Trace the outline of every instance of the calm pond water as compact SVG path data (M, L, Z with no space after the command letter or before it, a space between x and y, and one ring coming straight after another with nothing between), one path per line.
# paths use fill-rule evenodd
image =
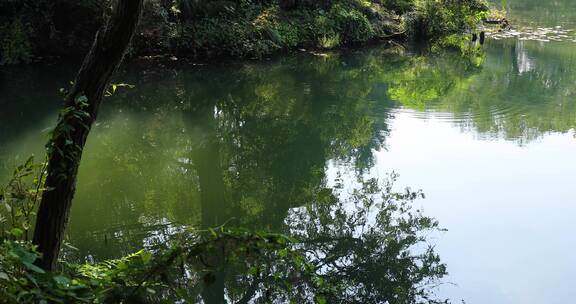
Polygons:
M289 210L310 202L310 193L319 188L331 189L341 179L345 188L352 188L359 176L383 178L392 171L401 175L395 187L423 189L427 199L416 201L428 216L436 218L447 231L429 239L448 267L449 276L436 294L465 303L570 303L576 296L570 282L576 269L573 256L576 207L574 183L576 176L576 41L576 32L569 32L570 39L560 42L520 41L516 39L488 40L480 63L449 52L425 55L415 51L380 47L316 56L302 54L264 62L180 67L173 69L130 67L118 78L137 87L108 97L85 150L68 235L69 242L79 248L79 255L97 259L115 257L159 241L182 225L214 226L226 222L257 228L281 230ZM42 155L42 147L59 108L57 89L66 85L76 70L74 65L0 69L0 181L5 182L12 168L32 154ZM576 29L576 1L507 1L512 20L521 25Z

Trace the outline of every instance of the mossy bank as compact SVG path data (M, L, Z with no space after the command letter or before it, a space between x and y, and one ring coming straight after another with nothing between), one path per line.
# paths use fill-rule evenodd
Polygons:
M302 48L313 49L330 49L386 39L428 41L467 31L476 26L488 11L488 5L482 0L147 0L145 4L144 14L130 52L131 56L160 55L174 55L193 58L214 58L224 56L247 58L258 58L280 52ZM110 13L111 1L83 0L79 1L65 0L56 1L42 0L0 0L0 65L27 63L51 57L82 57L90 46L96 31Z

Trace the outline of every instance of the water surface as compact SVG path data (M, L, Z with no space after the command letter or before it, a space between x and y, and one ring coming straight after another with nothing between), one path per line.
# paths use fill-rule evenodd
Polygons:
M118 78L137 87L121 91L107 99L84 152L67 240L79 249L78 256L96 259L115 257L162 240L181 225L213 226L225 223L281 231L290 210L311 202L314 191L333 188L336 180L343 179L345 188L354 185L359 176L384 178L392 170L400 174L398 189L408 186L423 190L427 198L416 203L449 230L430 239L451 273L437 295L468 303L568 303L576 296L569 283L576 267L573 262L576 194L572 191L576 170L576 88L576 42L554 42L522 41L514 39L488 40L483 58L473 60L448 51L434 54L394 48L380 47L316 56L301 54L268 61L215 65L189 65L163 69L128 66ZM59 109L58 88L66 86L77 66L55 66L0 70L0 181L6 180L12 167L32 153L39 155ZM510 19L521 25L571 28L576 22L572 1L518 1L508 1Z

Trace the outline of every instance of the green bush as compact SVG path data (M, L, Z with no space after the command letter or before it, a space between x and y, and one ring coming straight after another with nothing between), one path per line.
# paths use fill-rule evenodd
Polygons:
M30 157L24 164L17 167L13 170L13 175L6 186L0 186L0 239L27 240L31 237L30 232L35 219L36 211L43 193L45 190L43 186L45 178L45 171L46 167L45 163L39 164L34 163L34 158Z
M71 279L66 275L47 273L33 264L38 259L39 255L29 243L22 242L2 241L0 244L0 303L91 303L95 296L93 290L87 285L75 279Z
M341 37L337 28L335 20L330 16L320 15L316 17L315 16L313 25L314 31L315 40L318 47L325 49L329 49L334 48L340 45L342 41Z
M374 32L371 24L366 15L353 8L346 7L342 5L334 5L330 14L336 24L339 33L342 37L344 43L366 42L374 37Z
M229 1L217 1L208 9L208 3L197 2L195 7L190 0L180 32L180 36L176 38L181 53L196 56L211 56L226 55L238 57L262 57L278 51L292 49L297 47L329 49L349 44L356 44L382 38L409 36L424 40L435 40L447 35L461 33L474 27L488 8L481 0L388 0L384 1L368 0L340 0L311 3L307 1L285 1L279 6L273 1L256 1L244 0L233 4Z
M180 52L190 55L190 53L195 57L212 57L222 55L238 57L259 57L265 54L269 54L280 47L272 41L264 37L267 35L273 35L270 32L257 30L253 24L241 21L237 22L225 20L212 19L208 19L200 23L194 23L183 25L183 35L179 37L178 41Z
M474 29L478 24L486 15L488 11L488 6L484 0L416 0L416 5L415 10L407 15L405 19L407 29L411 37L421 40L435 40L442 37L465 32Z
M381 4L386 8L395 12L395 13L402 14L411 10L414 8L414 0L380 0Z
M77 264L64 262L62 271L58 273L48 273L33 264L40 256L29 242L17 242L0 239L0 303L178 303L184 301L188 303L195 303L200 291L204 285L210 285L215 272L219 272L225 267L229 267L248 277L260 275L259 268L266 269L274 274L269 291L274 290L280 294L289 292L287 285L282 283L286 276L299 276L314 285L314 273L303 255L289 248L293 240L280 234L250 232L242 229L233 230L220 228L202 232L189 232L180 236L173 236L171 245L154 252L142 250L121 258L93 264ZM194 270L194 275L188 276L183 273L183 269Z

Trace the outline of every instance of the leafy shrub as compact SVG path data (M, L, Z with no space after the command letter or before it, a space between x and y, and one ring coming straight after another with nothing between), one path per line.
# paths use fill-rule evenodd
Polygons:
M410 36L424 40L434 40L443 36L460 33L470 30L476 27L483 17L485 17L488 11L488 7L484 0L417 0L415 10L407 15L405 19Z
M374 32L370 22L365 15L361 13L357 10L348 8L341 5L334 5L330 15L334 20L342 39L345 43L364 42L373 38Z
M6 303L90 303L94 298L93 290L87 285L75 279L71 279L65 275L47 273L33 264L40 257L35 251L33 247L27 243L14 242L5 240L0 245L0 302Z
M168 247L152 252L143 250L115 260L108 260L94 264L75 264L65 263L63 273L48 273L33 264L40 256L29 243L3 240L0 246L0 302L7 303L156 303L161 300L165 303L174 303L184 300L188 303L195 303L204 285L210 285L215 275L226 267L233 268L249 277L259 275L262 268L274 272L270 289L277 293L288 293L288 285L282 283L288 276L297 277L313 285L313 274L309 265L301 254L288 248L292 240L282 235L267 233L256 233L245 230L232 230L221 228L203 233L191 233L183 234Z
M31 226L35 219L36 211L43 192L45 191L43 185L45 177L45 163L39 164L34 163L34 158L30 157L24 164L19 166L14 170L13 175L5 187L0 187L0 239L28 240L30 236Z
M323 15L318 15L314 20L314 24L315 34L318 46L325 49L330 49L336 47L340 45L342 40L338 31L335 20L329 16Z
M257 57L261 54L267 54L275 47L271 41L264 41L260 38L262 34L257 31L252 24L245 22L237 22L225 20L212 19L208 19L200 23L192 23L184 25L183 30L183 34L179 40L179 47L181 52L191 52L195 57L200 56L205 56L212 57L218 55L226 55L238 57L245 57L252 56Z
M229 55L259 57L283 49L298 47L308 47L333 48L341 45L358 43L405 33L418 38L434 40L443 36L462 32L475 27L477 23L485 14L489 7L481 0L362 0L306 1L283 1L279 7L274 1L261 1L243 0L234 5L221 5L219 10L196 9L202 14L197 14L195 18L185 18L185 26L182 31L181 47L185 51L191 51L195 54L212 54L225 53ZM400 15L404 16L404 29L401 23ZM215 1L219 3L232 3L229 1Z
M278 24L274 27L279 37L281 37L282 43L285 47L292 48L298 46L301 42L302 37L300 36L302 32L298 24L290 20L287 20L283 22L278 22Z
M381 4L386 8L395 12L395 13L402 14L411 10L414 6L414 0L380 0Z

